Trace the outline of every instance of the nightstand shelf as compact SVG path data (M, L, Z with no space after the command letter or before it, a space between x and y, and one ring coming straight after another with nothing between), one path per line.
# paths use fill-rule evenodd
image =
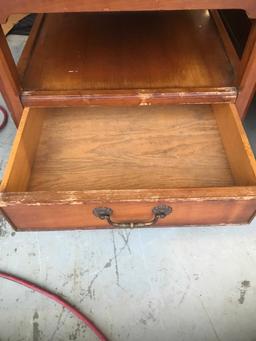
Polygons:
M28 106L37 105L53 105L58 101L66 105L90 103L95 104L119 104L124 102L133 104L170 103L191 103L234 102L237 95L237 86L236 73L228 57L213 19L208 11L173 11L169 12L111 13L48 14L43 17L40 24L28 43L20 62L20 71L23 103ZM209 50L209 41L211 46Z

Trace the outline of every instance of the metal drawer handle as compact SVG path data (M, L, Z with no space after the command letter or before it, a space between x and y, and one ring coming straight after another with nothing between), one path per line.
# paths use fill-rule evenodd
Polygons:
M157 206L152 209L153 217L150 221L145 222L141 221L116 222L111 219L112 213L113 215L113 210L110 208L104 207L100 207L96 208L93 210L93 214L98 218L102 220L107 220L109 224L113 227L118 228L130 228L145 227L155 225L159 219L163 219L164 218L172 212L172 208L166 205L159 205L161 206Z

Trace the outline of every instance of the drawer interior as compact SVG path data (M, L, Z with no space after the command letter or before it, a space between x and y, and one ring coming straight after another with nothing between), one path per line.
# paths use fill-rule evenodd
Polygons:
M51 96L58 94L62 96L62 100L67 100L64 95L71 96L73 101L75 96L102 96L101 101L107 100L106 96L110 91L112 102L116 92L130 100L143 90L149 93L166 93L165 97L159 96L158 102L170 100L177 102L181 99L179 93L187 94L191 101L205 102L209 96L212 101L230 101L235 100L237 94L236 87L236 73L228 57L217 28L209 12L204 10L195 11L134 12L118 13L67 13L45 14L36 28L36 32L30 37L19 64L19 69L23 91L23 99L28 106L43 102L42 98L49 103L54 100Z
M124 190L153 189L252 186L256 183L254 158L240 121L233 105L218 104L214 105L152 106L128 107L108 107L94 106L70 108L25 108L2 184L2 191L9 192L57 191Z

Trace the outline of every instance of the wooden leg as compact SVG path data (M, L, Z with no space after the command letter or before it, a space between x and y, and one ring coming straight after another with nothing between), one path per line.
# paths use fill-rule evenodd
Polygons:
M14 121L17 127L18 126L21 116L23 108L20 98L20 83L18 74L16 66L7 43L6 38L0 25L0 90L12 115Z
M256 22L254 22L246 48L244 54L242 61L242 75L240 84L240 88L236 104L237 109L240 115L241 119L244 119L247 113L248 108L256 91Z

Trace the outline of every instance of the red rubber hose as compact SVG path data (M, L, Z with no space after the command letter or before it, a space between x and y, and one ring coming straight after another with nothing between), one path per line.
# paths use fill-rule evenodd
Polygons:
M97 335L98 339L102 341L107 341L107 339L100 330L96 327L92 321L70 304L63 299L57 295L50 292L30 282L22 279L15 276L0 272L0 277L4 278L11 281L15 282L21 285L39 293L47 297L63 306L84 323L93 331L95 335Z
M1 106L0 107L0 113L2 114L3 118L2 120L1 118L0 126L0 130L1 130L6 126L8 119L8 114L6 110Z

